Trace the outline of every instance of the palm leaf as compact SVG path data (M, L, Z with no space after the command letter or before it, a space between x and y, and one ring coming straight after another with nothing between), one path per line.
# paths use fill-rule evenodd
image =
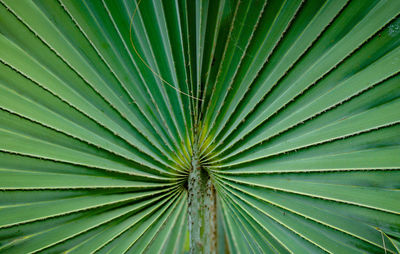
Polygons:
M216 253L400 253L400 109L400 2L395 0L350 1L286 0L223 1L89 0L0 0L0 190L0 253L11 253Z

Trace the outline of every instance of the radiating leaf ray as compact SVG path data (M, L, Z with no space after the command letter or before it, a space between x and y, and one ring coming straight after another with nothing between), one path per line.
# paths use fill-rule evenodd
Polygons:
M88 32L84 33L91 39L89 40L94 42L97 46L96 48L104 54L109 54L107 48L101 46L103 36L97 34L93 34L90 28L92 27L91 23L94 23L94 26L102 27L96 20L90 19L84 19L84 16L77 16L81 8L89 8L84 4L82 3L83 6L76 6L77 3L73 4L69 2L62 3L66 6L67 11L71 13L70 15L76 19L78 17L82 17L74 22L78 23L76 24L81 24L82 29ZM140 128L150 134L149 130L151 125ZM122 70L125 66L117 66L112 69ZM140 124L141 120L131 121L136 124ZM109 59L114 55L107 55L105 59ZM118 59L113 61L114 65L119 63ZM130 75L129 70L127 70L125 75ZM131 104L133 102L126 102L125 105ZM103 13L103 17L107 14ZM154 104L152 103L149 105L153 106ZM154 111L152 111L151 114L154 114ZM132 98L135 100L136 102L136 98ZM158 139L155 137L156 141ZM128 26L126 29L128 30ZM129 93L132 94L132 92Z
M238 69L253 35L265 6L265 2L259 1L254 2L238 2L238 9L235 18L232 22L225 49L222 62L219 68L218 73L214 82L216 83L215 89L211 95L207 108L204 115L204 124L208 124L208 128L203 128L202 135L208 136L210 130L214 127L216 115L220 112L220 108L224 101L226 94L229 90L230 84L233 77L231 73L236 71ZM255 27L252 29L247 29L247 27Z
M149 228L145 235L138 240L138 242L133 245L128 252L131 253L154 253L160 250L160 246L162 246L161 242L165 241L168 233L172 233L169 231L173 229L171 227L180 213L180 212L184 206L185 202L185 198L181 197L179 203L174 207L169 208L169 211L164 214L159 220L157 224L153 224L152 228Z
M353 204L383 211L399 214L400 210L400 205L394 200L397 200L399 195L398 191L389 189L384 189L373 187L356 186L330 183L326 183L315 181L300 180L281 177L269 178L257 176L256 180L254 176L248 176L246 177L235 177L234 181L249 185L258 186L266 188L284 191L291 193L295 193L303 195L346 203ZM385 200L378 200L381 195L386 196ZM368 196L363 196L363 193L368 193ZM223 177L227 179L233 179L230 177Z
M160 194L160 191L150 191L142 193L124 193L106 194L108 193L77 196L66 199L60 198L56 200L28 203L23 205L1 206L0 214L3 214L0 223L0 227L9 226L15 223L24 223L61 215L68 213L95 208L116 203L131 202L137 199L155 195L156 194ZM28 214L24 213L25 209L29 209L30 213ZM9 223L4 226L3 222ZM42 212L46 210L46 213Z
M300 253L309 253L310 251L317 252L321 252L320 248L308 242L304 239L300 237L293 232L283 227L275 221L268 216L262 213L254 207L240 200L236 199L236 203L241 206L244 211L256 221L260 224L260 226L275 238L290 252L296 251ZM231 199L235 196L230 195Z
M292 212L313 220L335 229L351 235L380 247L380 249L384 247L379 237L379 232L369 225L353 219L349 219L344 216L333 213L326 205L326 201L322 201L317 202L307 197L295 195L290 195L279 192L267 190L257 191L252 192L247 186L230 185L234 188L245 193L270 203L286 210L286 212ZM282 194L286 197L281 198Z
M400 253L400 110L400 2L396 0L351 1L345 0L219 0L98 0L0 0L0 253L329 253Z
M146 236L145 232L146 233L150 226L157 225L154 223L160 223L159 218L166 215L168 209L171 213L171 208L176 206L177 202L174 203L173 201L176 201L178 197L174 195L167 203L163 204L163 207L155 211L147 217L147 219L131 227L108 245L101 249L98 253L103 253L111 251L112 252L123 253L127 251L142 237Z
M114 209L106 208L103 212L99 208L94 214L98 216L90 216L91 213L82 213L79 217L73 218L65 223L51 227L44 231L32 234L22 239L18 239L12 246L13 251L29 252L36 251L49 247L57 243L65 240L103 224L126 214L130 212L135 211L136 207L140 207L140 203L132 205L124 206Z
M256 30L254 36L252 36L252 41L242 60L243 61L237 71L231 78L230 90L227 94L227 98L225 99L221 109L222 113L218 115L218 118L225 117L219 122L214 124L218 127L217 131L213 131L211 136L215 139L220 131L225 127L225 123L232 113L226 112L231 105L232 104L240 102L240 99L236 98L238 92L244 89L244 87L249 88L249 81L253 79L248 76L256 76L257 74L258 65L261 67L267 60L272 50L282 36L288 25L295 15L297 10L301 6L300 1L284 1L277 6L269 6L268 2L266 8L261 15L258 26L265 26L270 28L265 31L261 30L259 35L258 33L259 29ZM250 71L251 72L242 74L242 72ZM219 142L223 142L222 138Z
M263 100L258 100L263 103L258 105L256 109L252 114L255 117L251 120L249 119L244 123L249 124L253 123L252 128L258 126L261 122L270 117L301 93L310 86L321 77L318 73L324 74L328 71L332 70L341 60L339 52L344 54L343 57L347 56L379 30L383 26L391 20L395 14L388 9L384 9L388 12L386 14L387 19L382 21L382 26L377 27L377 23L372 26L364 26L355 33L348 31L347 35L339 40L331 47L321 52L317 50L319 45L326 48L326 44L318 44L314 45L313 49L301 63L296 65L294 71L293 69L277 88L272 90L270 94ZM376 11L384 11L383 6L384 2L380 2L374 9L370 10L369 14L360 21L359 26L365 22L372 22L372 14ZM332 40L338 37L336 34L339 30L328 30L325 36L318 41ZM335 50L336 54L331 54L337 46L342 48L338 51ZM318 72L314 66L317 66L318 60L325 64L318 65ZM312 72L304 71L308 68L313 68ZM266 93L258 92L257 97ZM241 113L242 117L248 115ZM391 65L396 69L396 64ZM254 99L254 96L249 96L249 98ZM335 22L331 27L331 29L335 26ZM328 61L340 61L335 63ZM271 84L271 82L267 82L263 84ZM341 47L341 45L345 45L346 43L346 47ZM239 141L241 137L234 140ZM325 66L330 69L324 69Z
M127 218L123 218L110 225L104 230L91 239L76 246L71 246L69 252L74 253L93 252L101 250L103 248L107 248L115 239L135 225L148 216L152 214L159 208L163 205L169 200L164 200L146 208L137 213L132 216L128 216ZM156 200L160 200L159 196Z
M56 130L72 136L80 140L85 141L119 155L127 159L134 157L137 153L133 153L130 145L117 138L111 133L76 111L72 110L69 106L64 104L62 101L36 86L27 80L21 79L9 69L1 65L2 72L10 77L16 77L12 80L6 78L3 83L13 84L14 89L10 89L8 86L1 84L2 108L8 110L40 123ZM42 104L37 103L37 98L45 98L46 103ZM20 88L19 84L23 85Z

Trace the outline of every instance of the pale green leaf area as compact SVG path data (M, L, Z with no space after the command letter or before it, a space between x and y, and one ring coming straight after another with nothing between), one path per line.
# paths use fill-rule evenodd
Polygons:
M0 253L14 254L37 253L151 253L233 253L371 253L394 254L400 252L400 0L0 0Z

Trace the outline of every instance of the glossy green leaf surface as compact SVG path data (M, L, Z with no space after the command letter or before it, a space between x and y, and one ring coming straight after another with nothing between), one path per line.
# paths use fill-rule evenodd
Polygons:
M190 232L188 181L196 148L200 165L208 174L216 191L217 202L216 229L216 253L400 253L400 0L349 1L345 0L215 0L0 0L0 253L189 253Z

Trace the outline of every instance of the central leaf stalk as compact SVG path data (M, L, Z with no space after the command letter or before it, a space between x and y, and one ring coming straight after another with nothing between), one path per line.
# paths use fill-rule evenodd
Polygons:
M215 190L208 172L203 168L202 168L199 160L197 147L195 147L193 154L191 168L188 179L188 210L189 222L190 244L190 253L194 254L203 253L216 253L216 203Z

